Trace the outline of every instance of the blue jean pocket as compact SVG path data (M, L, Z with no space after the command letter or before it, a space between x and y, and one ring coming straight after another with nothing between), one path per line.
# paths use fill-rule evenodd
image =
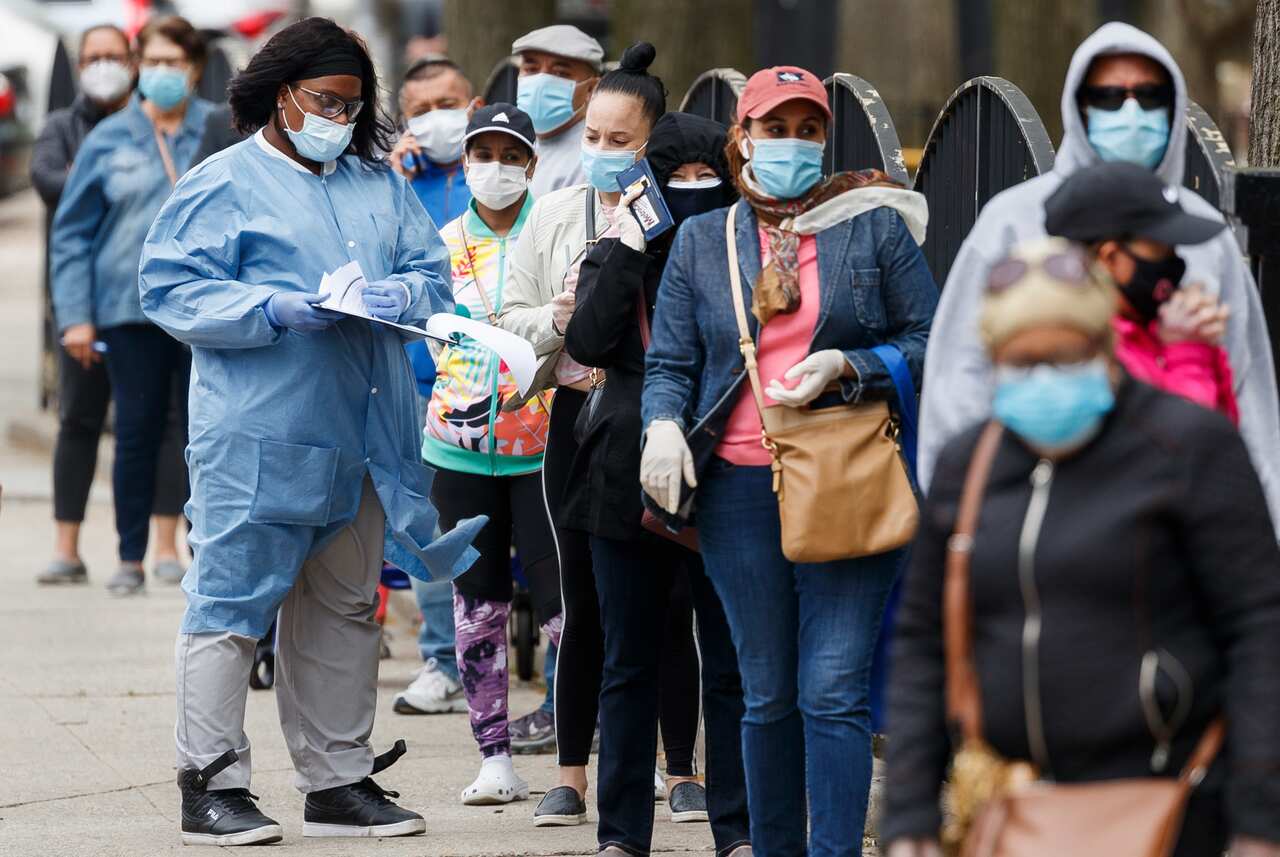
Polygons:
M249 520L254 523L289 524L312 526L322 526L328 523L339 455L339 449L259 440L257 481Z

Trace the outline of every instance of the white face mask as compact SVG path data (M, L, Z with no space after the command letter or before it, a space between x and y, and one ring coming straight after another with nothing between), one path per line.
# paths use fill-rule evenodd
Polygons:
M476 200L488 208L494 210L504 209L516 203L525 192L528 184L527 167L512 165L503 165L496 161L480 163L467 163L467 184Z
M81 89L88 98L99 103L109 104L118 100L128 92L133 82L131 70L124 64L111 60L100 60L92 63L81 71L79 80Z
M453 164L461 158L463 151L463 140L468 121L467 111L463 109L436 109L409 119L407 125L409 131L413 133L424 152L430 160L438 164Z
M673 180L668 182L667 188L678 190L697 190L708 189L719 187L722 183L721 179L717 177L688 181Z

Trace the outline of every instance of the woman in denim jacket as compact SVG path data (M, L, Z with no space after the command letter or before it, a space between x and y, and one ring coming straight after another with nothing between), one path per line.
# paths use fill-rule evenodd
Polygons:
M756 855L858 855L860 850L871 771L868 681L883 609L899 564L900 552L818 564L791 563L782 554L777 500L772 490L769 453L760 445L761 423L744 371L731 295L725 234L727 208L686 220L675 240L659 290L641 408L646 435L640 475L645 492L672 517L681 510L683 486L697 487L697 521L703 560L728 616L746 694L743 739L753 845ZM901 350L917 383L938 291L918 246L927 216L922 199L874 173L838 174L822 181L820 165L831 111L821 81L803 68L777 67L754 74L742 95L726 152L743 198L736 206L737 259L748 294L767 404L806 406L836 381L843 401L890 399L895 391L887 369L869 349L887 343Z

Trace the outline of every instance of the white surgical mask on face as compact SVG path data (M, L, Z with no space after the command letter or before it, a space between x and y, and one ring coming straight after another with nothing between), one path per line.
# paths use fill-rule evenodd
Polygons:
M503 165L496 161L480 163L467 163L467 184L476 200L491 210L500 210L506 208L517 202L527 189L528 177L526 171L528 167L513 165Z
M430 160L438 164L453 164L461 158L463 151L463 140L468 120L466 109L436 109L409 119L407 125Z
M111 60L100 60L90 64L81 71L79 80L81 89L88 98L98 103L109 104L118 100L128 92L132 84L132 72L125 64Z
M717 177L687 181L673 180L667 183L668 188L676 190L697 190L708 189L719 187L722 183L721 179Z

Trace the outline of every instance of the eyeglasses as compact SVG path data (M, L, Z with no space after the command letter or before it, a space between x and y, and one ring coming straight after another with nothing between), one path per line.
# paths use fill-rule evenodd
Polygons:
M1079 92L1081 100L1088 105L1106 111L1118 111L1129 97L1135 98L1143 109L1167 108L1173 104L1174 91L1172 86L1165 84L1149 84L1135 87L1111 86L1082 86Z
M1036 262L1031 262L1016 258L1005 259L993 266L988 275L987 282L987 291L992 294L999 294L1016 285L1034 270L1042 270L1057 280L1071 285L1082 286L1092 285L1095 281L1083 256L1074 252L1054 253Z
M311 96L319 114L327 119L334 119L346 112L349 121L354 121L365 103L360 98L349 102L328 94L314 91L295 84L295 88Z

